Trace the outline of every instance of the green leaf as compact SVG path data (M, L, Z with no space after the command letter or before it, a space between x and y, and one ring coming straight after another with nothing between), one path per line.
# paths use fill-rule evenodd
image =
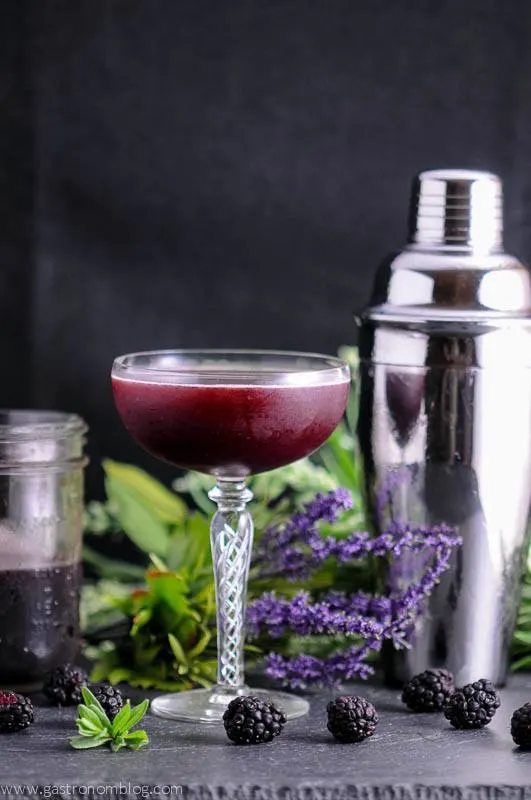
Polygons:
M194 579L204 567L211 565L210 528L210 521L200 513L188 514L184 525L176 527L172 530L167 557L167 562L170 569L188 573Z
M164 601L177 616L189 616L193 615L189 600L187 596L188 592L188 583L183 575L173 572L150 572L147 573L146 580L156 599Z
M104 714L106 713L103 707L99 701L92 692L86 685L81 688L81 693L86 705L85 707L88 708L97 709Z
M188 472L182 478L176 479L173 483L173 488L178 491L182 491L188 493L191 497L196 507L210 519L217 506L208 497L208 492L215 484L215 480L209 476L194 472Z
M124 738L126 744L129 748L133 750L137 750L149 743L149 738L146 732L142 730L138 730L128 734Z
M185 531L179 529L178 531L174 531L170 536L166 560L169 569L175 571L179 570L181 571L186 567L187 561L187 555L189 542L188 537Z
M257 654L262 654L263 650L259 647L250 643L245 643L244 645L244 649L246 653Z
M88 736L92 737L101 735L102 731L101 726L95 727L85 720L76 720L76 726L77 724L79 734L83 736Z
M168 640L173 654L178 664L184 666L188 666L188 660L186 656L185 652L181 644L174 634L170 633L168 635Z
M108 679L109 670L109 666L104 659L95 663L90 673L90 678L91 682L98 683L104 681ZM103 659L103 655L98 655L97 658Z
M186 522L186 526L188 547L187 564L193 576L197 575L200 570L205 566L211 566L210 519L198 513L188 515Z
M164 557L168 548L169 538L168 526L157 516L153 509L143 504L130 488L112 480L108 477L105 484L107 493L116 505L119 519L124 532L138 548L146 553L153 552L157 555Z
M115 737L122 734L130 727L131 707L130 701L128 699L114 719L112 723L112 736Z
M129 720L129 729L133 728L136 725L141 721L147 712L149 705L149 701L146 699L137 705L132 708ZM140 730L138 733L142 733Z
M206 681L209 683L209 689L216 677L217 667L217 659L202 659L194 663L190 676L193 680L197 680L197 676L201 677L203 682Z
M511 665L511 671L525 670L531 668L531 654L529 654L515 661Z
M152 618L152 609L144 608L137 613L133 619L133 623L130 629L130 634L133 638L140 630L142 628L150 622Z
M124 737L116 737L118 738L112 740L111 743L111 749L114 753L118 751L122 748L126 747L126 744L123 738Z
M124 682L128 681L131 674L131 670L127 667L117 667L109 672L108 677L109 682L114 685Z
M167 572L168 568L162 559L158 558L158 556L154 553L149 553L149 557L155 569L160 572Z
M325 466L337 479L340 484L346 488L351 489L358 490L358 478L351 449L347 449L342 445L345 435L345 430L341 424L329 438L319 452L319 457L323 462Z
M167 488L161 483L144 471L132 465L120 463L110 460L104 460L103 466L108 482L114 487L118 485L127 490L129 494L134 496L146 507L150 508L160 521L170 524L182 523L187 512L186 504L172 491Z
M94 713L98 718L102 728L110 732L112 727L112 724L100 703L97 699L87 687L82 687L81 692L86 704L86 708ZM78 713L80 712L81 706L78 706Z
M517 630L515 634L515 640L520 643L527 645L531 645L531 630Z
M194 670L192 670L189 674L190 679L201 686L208 689L211 688L212 684L210 680L202 676L201 673Z
M198 657L205 649L209 643L211 639L212 633L207 629L203 629L202 633L198 641L194 647L188 651L188 660L192 660Z
M529 581L529 576L527 576L527 577L524 581L522 588L522 599L523 601L527 600L531 601L531 583L527 582Z
M98 747L110 741L108 734L96 737L90 739L82 736L77 736L71 737L69 741L72 747L76 749L89 749Z
M151 645L145 641L144 635L142 636L141 641L138 642L138 647L135 646L134 653L134 658L137 668L151 668L160 661L160 653L163 648L162 643L159 638L155 644ZM151 635L147 634L150 638L151 642Z
M82 628L85 633L89 632L93 634L97 633L103 629L110 628L126 620L126 613L116 605L126 597L130 597L130 586L107 580L101 580L96 584L86 584L82 586L80 611Z
M142 580L144 576L144 568L138 565L133 564L110 558L99 553L87 545L83 546L83 557L84 563L89 565L95 569L103 579L114 580L133 583Z
M82 704L78 706L78 713L80 721L83 721L90 724L100 731L105 730L105 726L102 725L102 721L97 711Z
M214 615L215 609L215 587L211 575L209 577L209 582L194 595L194 604L200 606L204 606L203 613L207 618Z

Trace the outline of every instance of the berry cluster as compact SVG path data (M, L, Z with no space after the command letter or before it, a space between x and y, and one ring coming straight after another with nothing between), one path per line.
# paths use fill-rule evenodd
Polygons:
M8 690L6 691L0 691L0 732L5 733L13 733L27 728L34 721L34 712L33 705L30 699L20 694Z
M415 676L403 687L402 700L412 711L419 713L441 712L454 690L453 676L449 671L442 669L430 669Z
M107 684L101 684L89 685L87 673L82 669L67 663L52 670L49 674L43 686L43 692L50 702L59 706L66 706L77 705L83 702L81 690L84 686L88 686L111 720L116 716L124 704L124 700L119 689Z
M360 742L372 736L378 722L378 717L375 707L364 698L355 696L341 696L328 703L327 709L328 719L327 727L337 741L347 743L355 743Z
M430 669L412 678L405 686L402 693L402 700L413 712L443 712L446 718L454 728L466 730L483 728L490 723L500 705L500 697L496 689L490 681L481 679L460 688L455 688L452 674L444 669ZM523 749L531 750L531 703L527 703L513 712L510 727L511 735L516 745Z
M531 703L527 703L514 712L511 719L511 734L514 741L520 748L528 750L531 749Z
M402 693L402 701L413 711L418 713L429 712L443 712L445 717L455 729L474 729L481 728L489 724L500 705L500 698L496 689L490 681L481 679L460 688L455 688L453 676L449 671L442 669L429 669L412 678L405 686Z
M500 696L490 681L481 679L454 691L444 708L444 714L454 728L461 729L475 729L484 727L490 723L500 705Z
M224 725L228 738L236 744L257 744L271 741L281 733L287 720L283 712L271 702L252 696L240 696L230 702L223 716Z
M48 673L42 688L43 693L50 703L59 706L65 706L76 705L82 702L81 688L87 685L88 679L87 673L82 669L67 663L59 666Z
M77 705L83 702L81 691L82 687L89 686L88 675L83 669L67 663L56 668L49 673L44 682L42 691L49 702L59 706L68 706ZM34 707L31 699L15 692L10 690L0 691L0 733L11 733L22 730L30 726L34 720ZM89 685L92 692L111 721L116 716L124 704L124 700L119 689L106 684Z

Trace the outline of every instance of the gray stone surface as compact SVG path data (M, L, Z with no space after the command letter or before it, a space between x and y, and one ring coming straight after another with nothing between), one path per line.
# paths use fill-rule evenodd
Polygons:
M441 716L407 714L400 703L398 693L373 686L349 687L374 702L380 714L380 723L373 739L358 745L337 745L325 729L326 693L312 697L310 716L289 723L281 737L272 744L252 747L237 747L229 743L222 728L168 722L149 715L144 726L151 736L151 745L146 751L113 753L106 750L73 751L66 740L74 731L75 709L39 708L37 721L29 731L1 738L0 792L8 797L7 784L19 784L60 787L53 796L87 796L86 786L122 785L121 797L138 796L143 787L144 795L165 796L158 787L170 785L182 787L181 796L193 800L277 800L382 800L418 798L422 800L461 800L531 797L531 753L520 752L513 744L508 729L511 712L531 698L531 678L516 677L502 693L502 705L490 727L478 732L455 732Z

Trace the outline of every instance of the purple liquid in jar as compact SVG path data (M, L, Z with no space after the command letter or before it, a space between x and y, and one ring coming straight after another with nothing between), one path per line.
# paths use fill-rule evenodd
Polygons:
M48 670L75 657L79 634L78 604L81 579L81 566L77 563L39 568L7 569L0 571L0 683L4 685L24 685L39 684Z

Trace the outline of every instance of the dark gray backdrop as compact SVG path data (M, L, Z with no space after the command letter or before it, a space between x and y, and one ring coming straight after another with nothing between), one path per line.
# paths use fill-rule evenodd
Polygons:
M531 2L525 0L180 0L2 0L0 30L0 232L2 405L60 408L80 412L91 425L90 493L98 492L98 459L104 454L158 468L131 443L114 415L108 376L113 355L134 349L180 346L240 346L332 351L355 338L353 312L365 302L377 261L403 240L410 179L420 169L439 166L480 167L500 172L506 184L506 242L525 259L531 257Z

